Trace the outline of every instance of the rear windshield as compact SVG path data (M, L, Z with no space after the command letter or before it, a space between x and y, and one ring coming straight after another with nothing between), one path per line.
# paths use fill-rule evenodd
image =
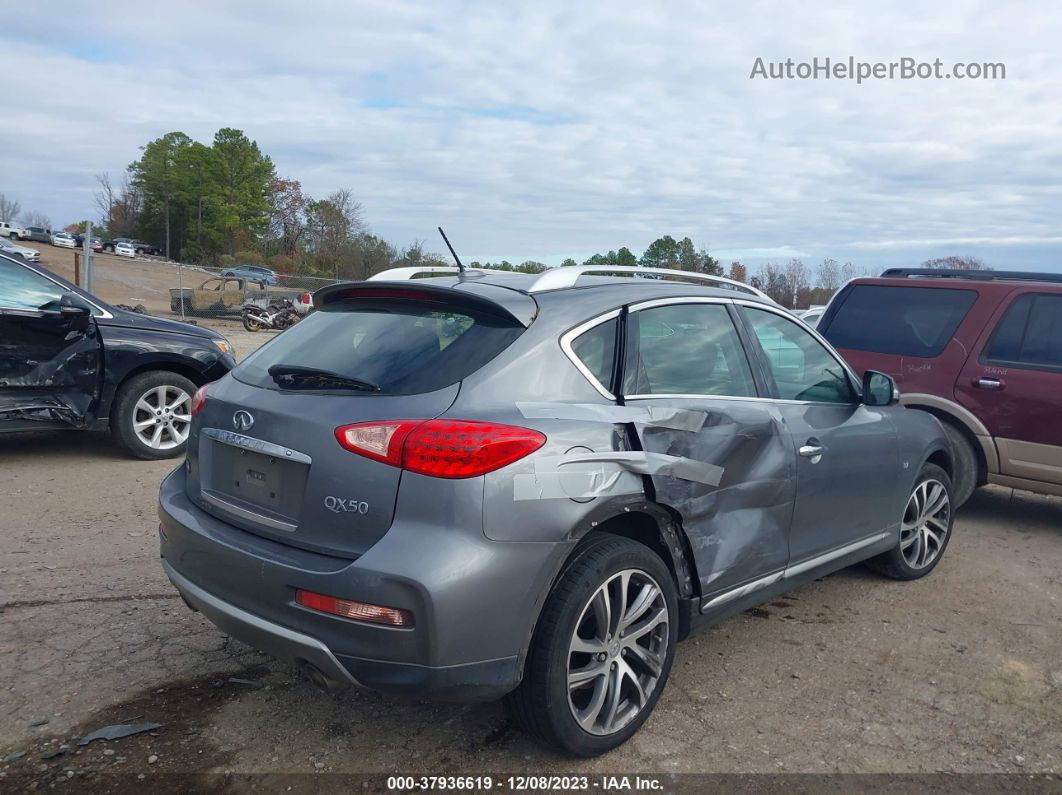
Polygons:
M935 357L942 351L977 298L977 291L961 289L854 285L844 298L826 329L819 329L836 348L919 357Z
M387 299L351 301L328 305L287 330L241 362L232 374L240 381L260 387L279 388L267 370L277 364L319 369L380 387L373 394L393 395L420 394L440 389L460 381L494 358L521 334L523 327L490 315L406 301Z

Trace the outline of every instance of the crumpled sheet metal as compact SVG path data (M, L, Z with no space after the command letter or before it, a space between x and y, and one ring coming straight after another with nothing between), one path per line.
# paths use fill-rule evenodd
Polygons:
M59 398L52 398L36 398L19 403L12 401L6 401L0 402L0 422L16 420L25 420L49 423L62 423L77 427L83 426L85 421L85 409L80 409L74 401L66 402Z
M517 407L524 417L530 419L560 419L584 421L598 421L618 424L625 423L636 423L648 426L694 432L698 431L704 426L709 412L672 407L644 406L625 406L587 403L517 402Z

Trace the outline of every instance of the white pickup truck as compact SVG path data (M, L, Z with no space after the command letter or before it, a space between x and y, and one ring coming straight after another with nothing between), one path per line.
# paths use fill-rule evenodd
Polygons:
M22 238L23 228L13 222L4 221L0 221L0 237L4 237L12 239Z

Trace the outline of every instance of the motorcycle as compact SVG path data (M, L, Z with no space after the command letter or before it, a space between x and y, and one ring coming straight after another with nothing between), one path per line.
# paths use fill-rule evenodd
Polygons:
M243 305L242 320L245 329L252 332L268 329L282 330L298 323L301 318L296 311L292 302L286 298L271 302L267 308L252 304Z

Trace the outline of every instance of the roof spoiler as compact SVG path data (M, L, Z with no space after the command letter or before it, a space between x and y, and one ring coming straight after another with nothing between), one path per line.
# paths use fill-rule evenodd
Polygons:
M321 310L330 305L349 300L368 299L389 299L434 302L493 316L524 327L528 326L534 317L534 301L527 296L500 288L493 288L500 291L499 298L518 295L530 304L528 312L521 312L511 305L511 301L496 301L477 292L459 289L461 285L443 286L427 284L424 279L402 282L382 282L369 281L340 283L323 287L313 294L313 306ZM491 288L489 284L481 288Z

